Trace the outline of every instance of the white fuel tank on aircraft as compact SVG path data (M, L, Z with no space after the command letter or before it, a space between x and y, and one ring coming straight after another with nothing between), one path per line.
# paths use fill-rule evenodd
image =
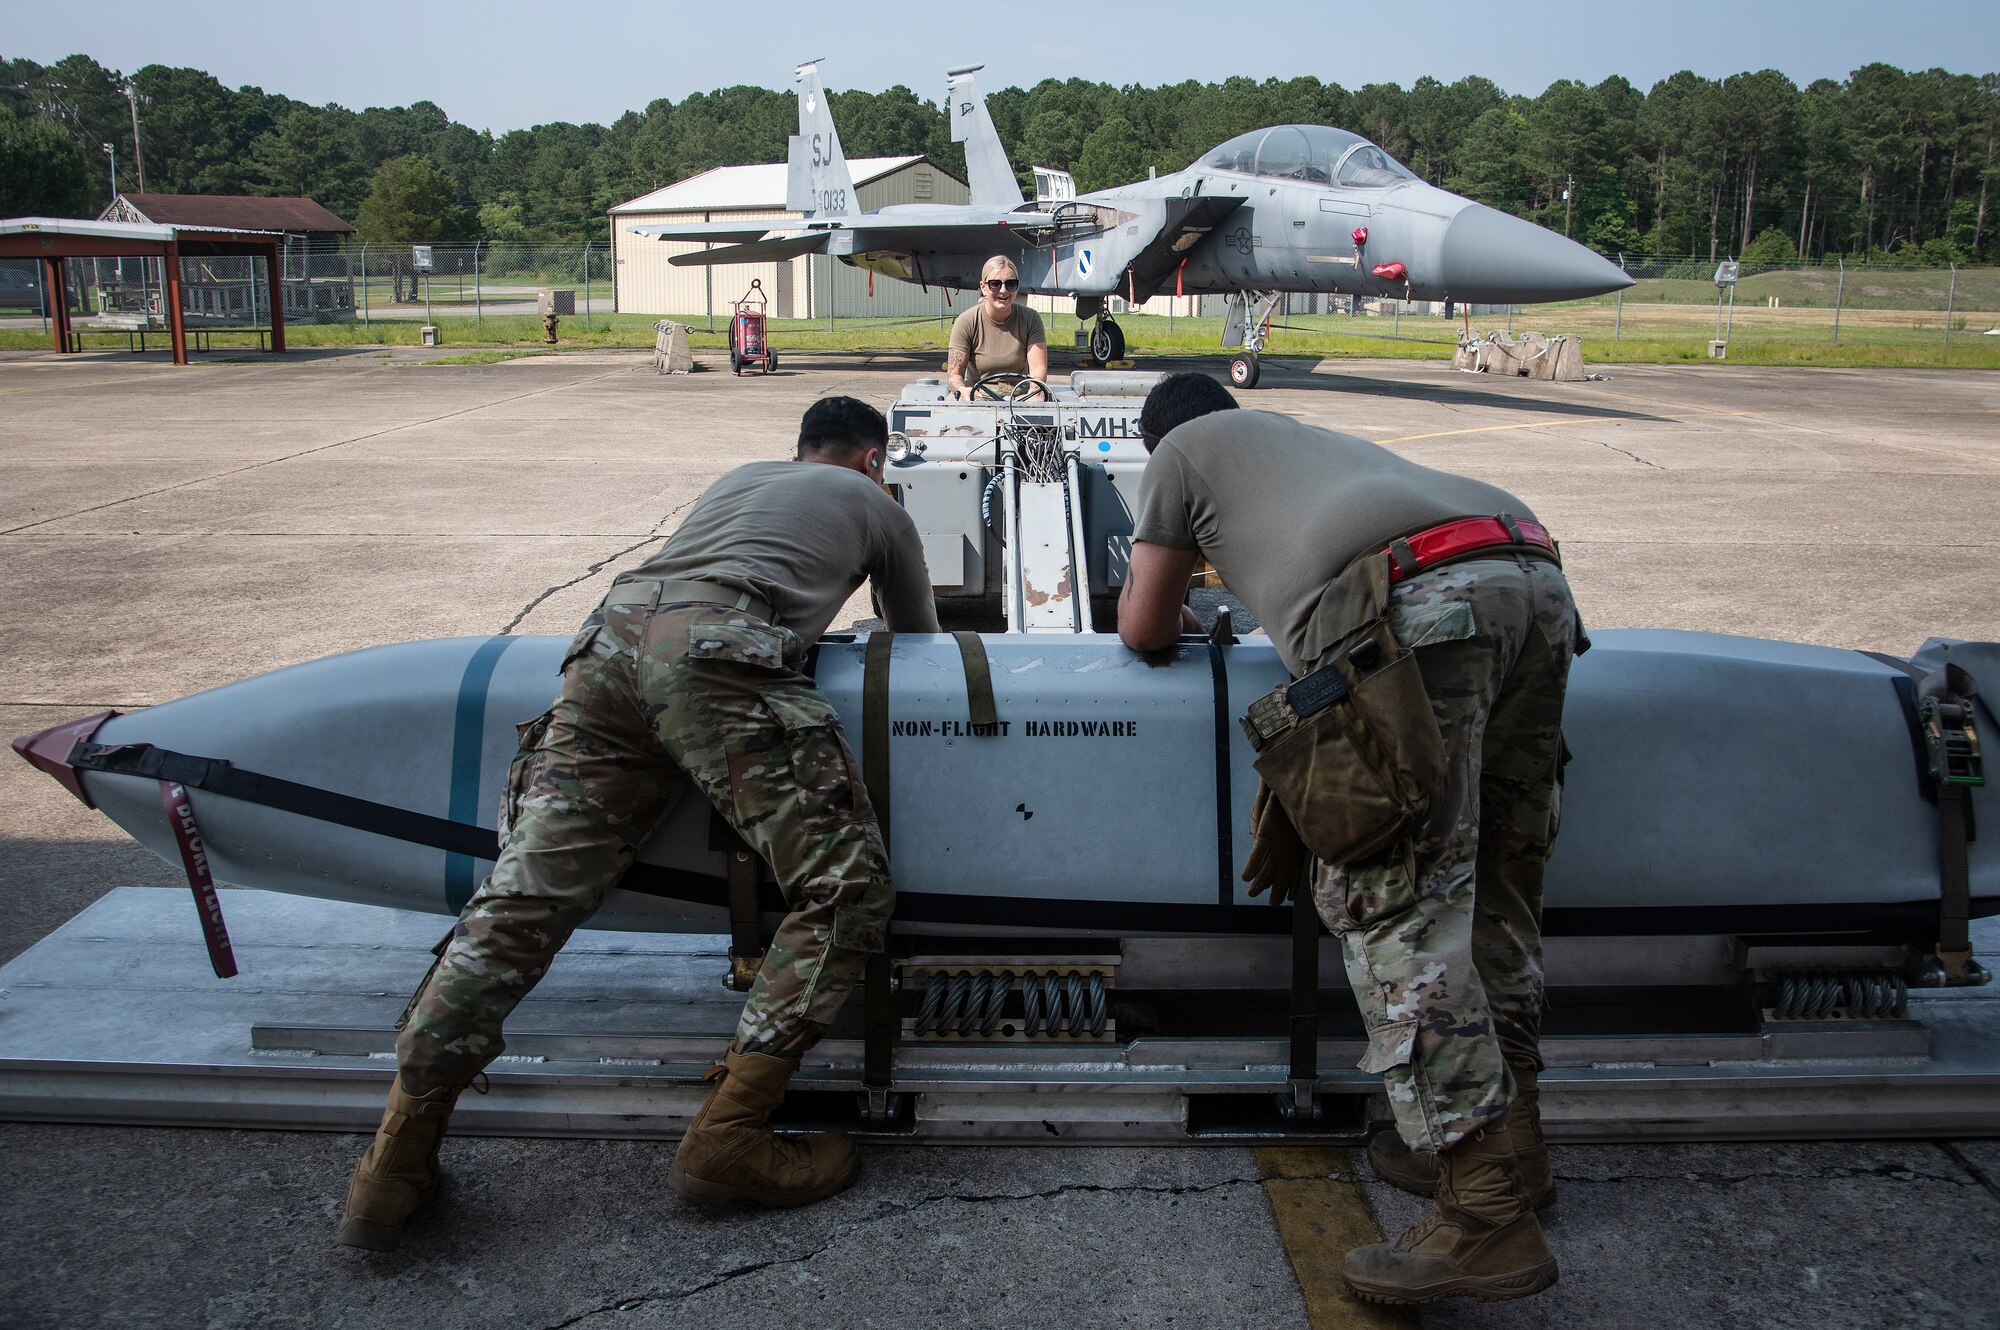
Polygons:
M1564 727L1573 755L1546 896L1548 932L1599 934L1874 932L1918 939L1937 928L1940 818L1925 796L1905 672L1857 651L1667 630L1604 631L1573 671ZM985 638L998 725L973 726L963 655L952 636L899 635L890 650L886 731L899 932L1110 936L1281 932L1286 914L1246 897L1237 876L1249 847L1247 813L1258 782L1237 716L1285 675L1273 648L1260 638L1219 647L1197 638L1144 658L1105 636ZM180 859L154 777L96 768L148 753L181 756L167 774L188 786L216 878L249 887L453 914L492 867L494 819L521 724L551 705L564 638L499 637L426 641L368 649L276 671L98 724L64 726L15 744L164 858ZM595 925L709 932L725 927L721 857L706 802L690 794L651 840ZM815 671L866 765L865 639L831 637L818 646ZM1970 844L1973 914L2000 913L2000 836ZM1960 644L1951 658L2000 687L2000 646ZM2000 827L2000 798L1991 785L1972 791L1976 820Z

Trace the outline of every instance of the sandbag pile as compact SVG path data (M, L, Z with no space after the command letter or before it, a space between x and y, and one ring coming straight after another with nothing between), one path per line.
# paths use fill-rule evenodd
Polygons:
M1548 336L1535 332L1524 332L1517 338L1510 338L1507 334L1490 332L1484 335L1464 338L1456 346L1452 366L1463 371L1504 374L1554 381L1583 381L1585 377L1580 337L1570 334Z

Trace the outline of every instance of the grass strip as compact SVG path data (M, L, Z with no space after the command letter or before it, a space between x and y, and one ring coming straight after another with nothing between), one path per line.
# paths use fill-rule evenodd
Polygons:
M2000 338L1955 330L1948 346L1934 317L1911 312L1848 311L1835 344L1830 319L1758 307L1738 312L1722 365L2000 369ZM1691 306L1614 307L1585 302L1516 311L1511 324L1518 331L1570 332L1582 337L1586 365L1704 363L1715 331L1714 310ZM1443 360L1449 357L1462 325L1432 316L1292 316L1272 333L1267 355L1289 357ZM563 319L554 349L534 316L439 317L442 344L470 350L561 350L652 347L654 316L597 314ZM936 352L941 356L949 328L939 320L841 321L771 320L768 334L782 352ZM1130 314L1120 317L1131 355L1221 356L1222 319ZM288 326L287 341L298 348L420 345L419 322L378 319L366 326L357 323ZM725 351L727 321L719 318L712 333L699 315L691 322L690 344L697 350ZM49 336L34 329L0 329L0 348L46 349ZM218 331L207 334L218 351L257 347L257 333ZM1481 316L1472 321L1475 332L1504 331L1505 317ZM1068 351L1067 320L1051 319L1054 349Z

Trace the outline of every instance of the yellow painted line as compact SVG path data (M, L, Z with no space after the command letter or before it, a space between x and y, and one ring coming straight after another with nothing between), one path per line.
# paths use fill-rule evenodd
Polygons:
M1493 432L1547 428L1569 425L1590 424L1665 424L1705 418L1756 416L1761 413L1749 411L1695 413L1653 420L1640 420L1606 417L1577 417L1476 427L1375 440L1383 445Z
M1355 1176L1359 1158L1354 1151L1326 1146L1272 1146L1256 1148L1254 1153L1283 1247L1304 1295L1311 1330L1368 1330L1419 1325L1414 1311L1369 1303L1354 1297L1340 1275L1341 1261L1349 1250L1384 1240Z

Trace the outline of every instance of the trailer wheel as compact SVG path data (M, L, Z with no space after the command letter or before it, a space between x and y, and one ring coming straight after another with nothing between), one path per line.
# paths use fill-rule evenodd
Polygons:
M1229 375L1232 385L1241 389L1248 389L1256 386L1260 376L1261 369L1258 357L1250 353L1243 353L1232 358L1229 368Z

